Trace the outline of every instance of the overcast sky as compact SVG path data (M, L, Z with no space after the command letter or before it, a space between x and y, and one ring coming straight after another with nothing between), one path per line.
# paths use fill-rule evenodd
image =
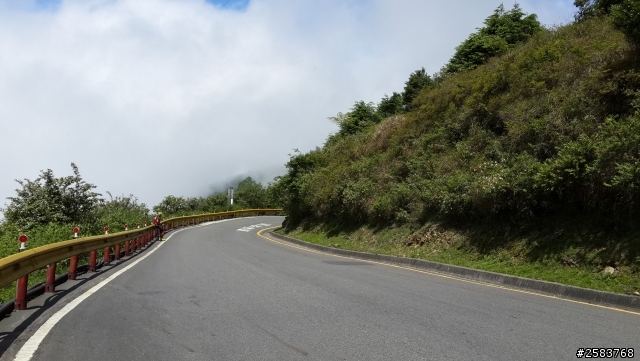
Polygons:
M205 196L227 185L230 180L249 175L265 183L285 171L284 165L295 147L303 152L322 145L329 134L337 128L326 118L347 110L358 100L378 102L383 95L401 90L410 73L424 66L429 74L439 71L457 47L500 4L499 0L430 1L410 0L254 0L248 1L210 0L0 0L0 206L15 193L15 178L36 178L41 170L51 168L57 177L71 174L70 162L76 162L84 179L115 195L132 194L151 207L167 196ZM569 23L575 10L571 0L528 0L519 2L525 13L536 13L544 25Z

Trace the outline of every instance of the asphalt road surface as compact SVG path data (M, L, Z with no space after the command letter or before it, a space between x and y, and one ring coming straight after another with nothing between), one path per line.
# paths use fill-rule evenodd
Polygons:
M260 224L280 225L283 217L256 217L226 221L183 230L174 234L149 256L99 289L62 318L45 337L32 358L39 361L74 360L358 360L574 360L580 347L633 347L640 352L640 315L462 281L389 266L315 253L286 246L258 236L256 232L267 226L247 227ZM115 270L106 270L93 284L110 276Z

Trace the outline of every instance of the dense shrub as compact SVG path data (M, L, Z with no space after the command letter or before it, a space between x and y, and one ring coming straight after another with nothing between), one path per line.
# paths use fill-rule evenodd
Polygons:
M3 210L6 221L14 224L24 230L53 223L82 223L93 222L95 215L95 210L101 201L100 194L93 192L96 186L83 180L76 165L71 163L73 175L65 177L55 177L51 169L44 171L34 180L25 179L16 181L21 187L16 190L17 196L8 198L10 204Z
M537 33L528 41L472 70L460 72L441 79L437 86L424 87L411 104L415 109L400 116L395 115L352 133L330 137L323 147L306 154L294 154L287 165L289 172L277 182L292 224L307 219L373 224L421 222L435 216L459 219L530 218L562 212L578 212L622 220L638 215L640 147L640 63L637 51L613 25L610 17L595 17L570 25Z

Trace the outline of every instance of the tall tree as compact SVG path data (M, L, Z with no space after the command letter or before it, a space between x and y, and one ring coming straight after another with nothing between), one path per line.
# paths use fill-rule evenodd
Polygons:
M95 209L102 200L99 193L94 192L96 186L83 180L76 165L71 163L73 175L65 177L56 178L52 170L42 171L39 177L32 181L28 179L15 181L22 187L16 190L17 196L6 198L11 201L4 211L4 215L7 221L11 222L24 229L29 229L36 226L51 223L82 223L95 217Z
M404 90L402 94L402 99L404 107L408 110L413 100L415 99L422 89L433 85L433 81L429 75L428 75L423 67L410 74L409 78L405 84Z
M575 20L580 21L596 16L601 16L608 15L611 13L614 6L622 3L626 0L574 0L574 5L579 9L575 15Z
M330 117L329 119L334 122L340 127L339 134L344 136L345 135L354 134L374 124L378 123L382 120L381 116L377 112L376 106L372 102L366 103L363 101L357 101L347 114L340 113L335 117Z
M524 13L517 2L511 10L505 11L504 5L501 4L484 22L485 26L469 36L462 44L457 47L454 55L444 69L444 72L450 74L461 71L473 69L484 63L491 57L501 54L517 44L526 41L536 33L543 30L535 14L528 15Z
M380 102L377 107L377 112L381 118L385 118L402 113L404 108L403 107L403 99L402 95L394 91L391 96L385 95Z
M110 192L107 192L109 199L98 206L96 212L101 226L108 225L114 230L119 229L124 229L124 224L129 224L132 228L134 224L143 222L149 218L149 210L144 203L139 203L137 198L133 195L125 196L119 196L113 197Z
M625 0L611 7L612 18L615 26L626 35L629 40L637 45L640 45L640 0Z
M189 211L187 200L182 197L178 197L171 195L164 198L159 204L153 207L153 212L162 212L165 216L171 215L175 215Z
M235 197L237 200L238 205L247 208L262 208L266 206L267 200L267 195L265 190L263 186L259 183L255 181L250 177L248 177L238 183L237 190Z

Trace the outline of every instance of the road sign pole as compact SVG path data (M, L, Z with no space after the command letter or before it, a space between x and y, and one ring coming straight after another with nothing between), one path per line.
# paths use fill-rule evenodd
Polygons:
M19 236L19 240L20 244L19 252L26 249L26 243L28 239L28 237L24 234L23 234Z

